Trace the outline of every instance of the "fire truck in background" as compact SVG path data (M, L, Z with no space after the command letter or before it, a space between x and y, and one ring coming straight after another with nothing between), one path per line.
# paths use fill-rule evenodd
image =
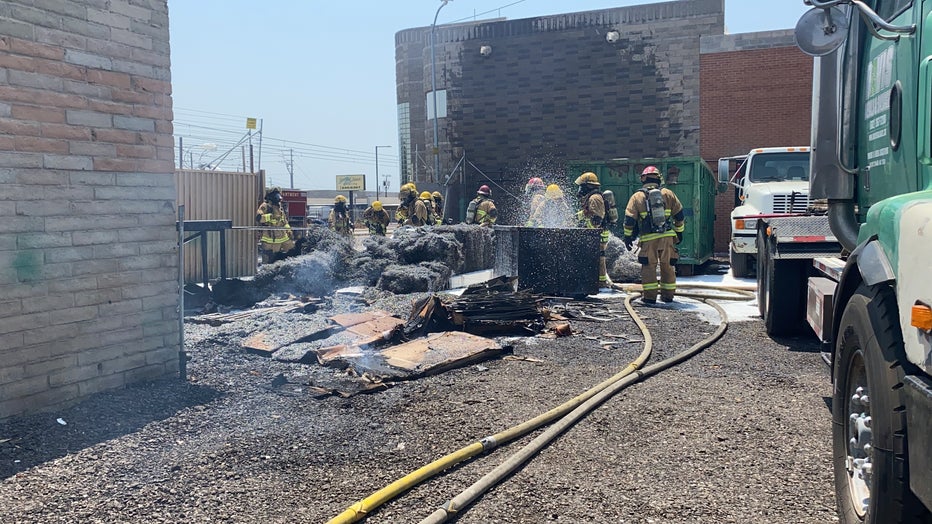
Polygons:
M729 258L734 277L746 277L752 274L757 261L757 220L808 212L809 202L809 147L769 147L752 149L748 154L718 159L718 175L720 183L729 183L736 187L736 206L731 213L731 238L729 248Z
M832 435L836 498L840 523L888 524L932 521L932 330L932 116L932 0L804 0L814 7L796 24L796 42L803 51L815 57L809 197L827 201L827 213L759 220L757 224L759 303L770 333L788 330L805 318L824 344L834 386Z
M294 228L302 228L306 227L308 197L307 191L293 189L282 189L282 197L283 209L288 217L289 225Z

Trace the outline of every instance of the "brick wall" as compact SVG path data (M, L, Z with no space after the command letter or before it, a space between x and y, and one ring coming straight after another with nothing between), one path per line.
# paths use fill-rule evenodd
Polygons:
M0 282L0 418L71 403L88 394L176 372L178 350L177 269L174 198L167 0L5 0L0 6Z
M809 145L810 138L812 58L801 52L793 43L792 31L774 31L702 38L700 62L700 149L702 157L715 167L718 158L746 153L754 147ZM727 253L730 234L729 214L734 205L734 188L716 198L715 244L713 249L718 253Z
M447 90L448 117L439 121L441 173L448 173L464 155L485 175L467 169L463 192L471 198L486 176L518 196L530 174L559 182L567 160L699 156L699 48L701 35L720 35L724 29L724 12L722 0L682 0L544 17L438 27L435 35L437 88ZM429 27L402 31L395 36L399 103L408 103L410 115L410 140L422 154L431 152L434 137L423 110L430 85ZM500 211L499 223L516 223L520 202L496 188L493 192ZM426 181L431 173L409 169L418 182ZM619 39L608 43L606 33L617 30ZM480 54L481 46L491 46L491 54ZM466 214L461 202L459 216Z

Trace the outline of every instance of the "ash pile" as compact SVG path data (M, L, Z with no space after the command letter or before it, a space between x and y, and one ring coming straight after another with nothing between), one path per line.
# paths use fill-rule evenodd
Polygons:
M213 305L220 307L249 307L275 294L324 297L343 287L356 286L373 287L396 294L447 290L450 277L455 274L491 268L493 263L493 233L487 228L463 225L451 225L426 228L400 228L392 238L373 236L364 239L362 252L355 250L349 241L324 227L310 229L303 244L301 255L263 266L252 280L229 280L216 282L211 297Z

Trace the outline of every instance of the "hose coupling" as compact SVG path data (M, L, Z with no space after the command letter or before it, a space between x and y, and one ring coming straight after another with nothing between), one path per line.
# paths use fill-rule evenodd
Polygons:
M446 512L448 518L449 517L455 515L458 511L457 507L454 504L453 500L451 499L444 504L441 509Z
M488 436L480 440L480 443L483 447L483 451L489 451L496 448L498 445L498 443L494 436Z

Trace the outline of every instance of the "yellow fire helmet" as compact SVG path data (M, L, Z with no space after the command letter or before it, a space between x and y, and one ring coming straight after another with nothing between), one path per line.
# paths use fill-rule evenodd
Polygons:
M564 194L561 188L556 184L549 184L546 189L546 194L547 198L554 200L558 200L563 198Z
M586 184L597 187L601 185L596 174L592 172L585 172L578 177L575 181L575 185L582 185Z
M337 195L335 198L334 203L346 203L348 202L347 198L343 195Z
M431 193L426 191L425 191L421 193L420 194L419 198L423 200L431 200L432 198Z
M443 198L442 194L438 191L434 191L431 196L436 200L442 200Z

